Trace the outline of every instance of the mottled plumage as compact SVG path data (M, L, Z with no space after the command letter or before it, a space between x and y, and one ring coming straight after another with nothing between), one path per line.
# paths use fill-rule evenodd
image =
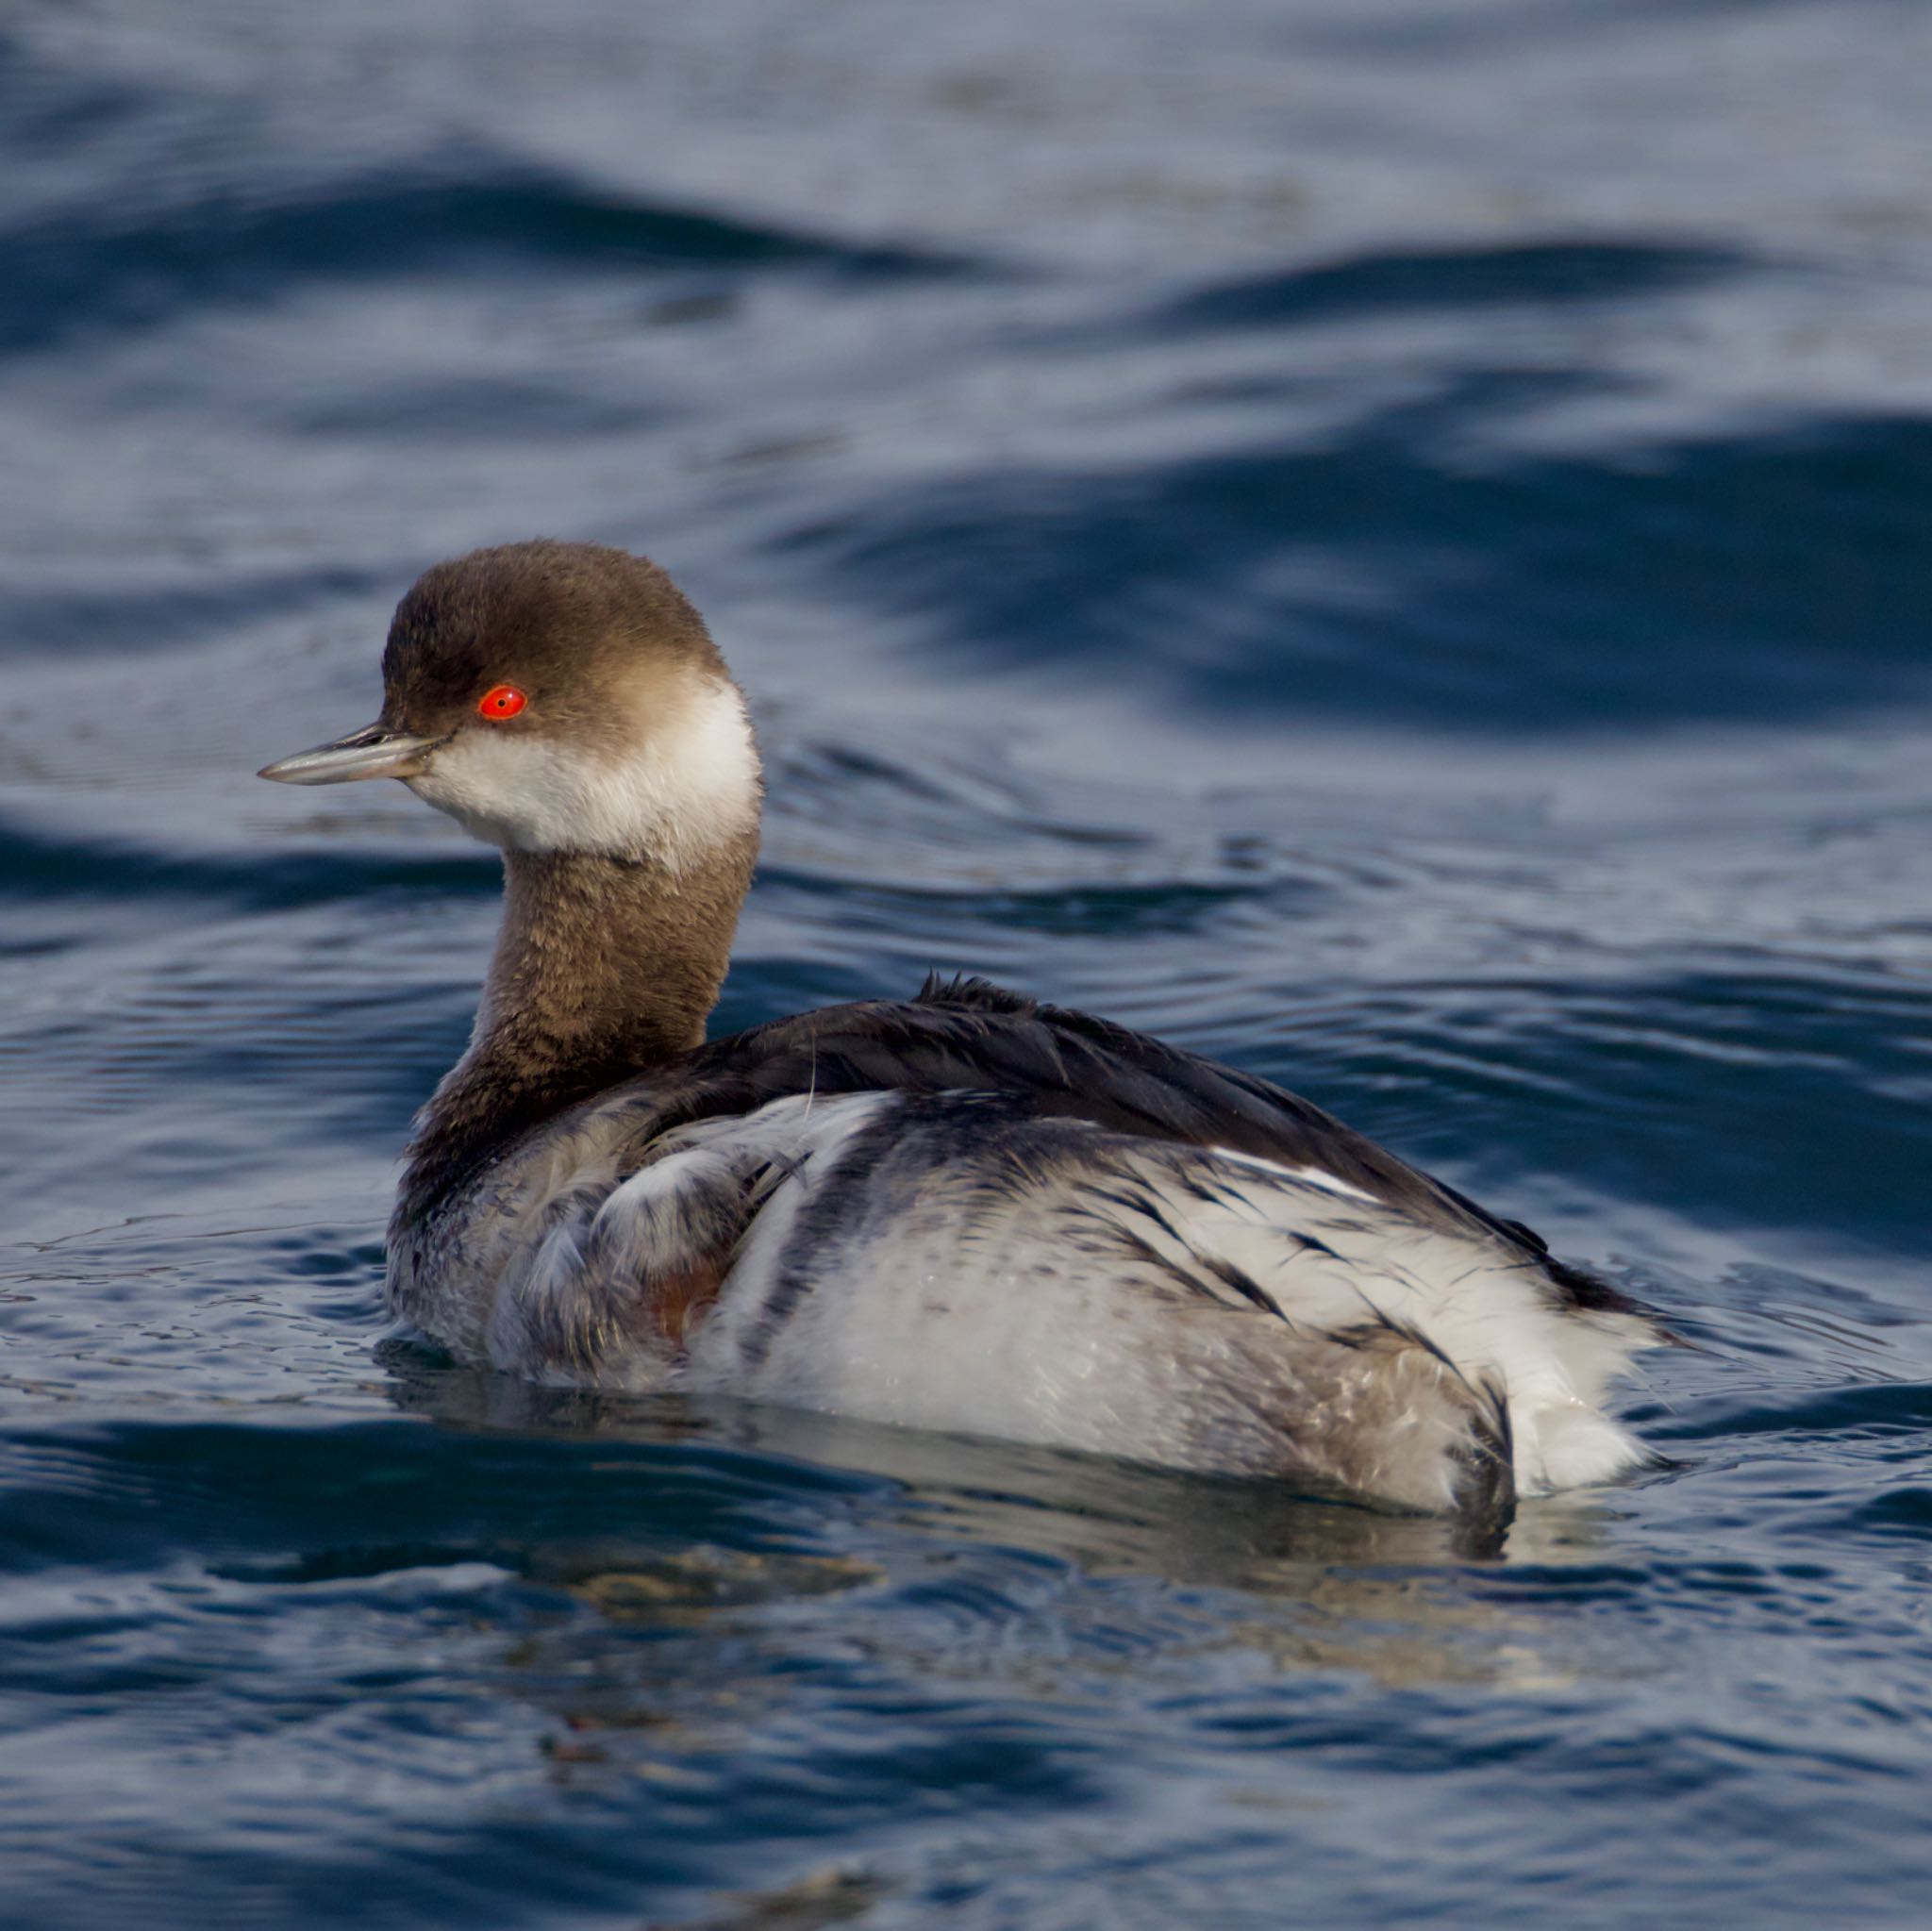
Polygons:
M989 1433L1200 1469L1335 1486L1402 1505L1505 1520L1518 1492L1608 1478L1644 1458L1600 1404L1634 1349L1668 1339L1646 1310L1286 1090L1087 1015L1040 1005L974 978L930 983L913 999L833 1007L701 1044L752 862L759 781L741 703L696 616L651 566L610 550L522 544L441 566L404 601L387 655L384 723L271 771L301 781L394 774L506 850L508 911L472 1046L423 1114L390 1232L393 1309L467 1359L562 1385L721 1390L887 1422ZM509 677L530 699L509 724L478 721L475 700Z

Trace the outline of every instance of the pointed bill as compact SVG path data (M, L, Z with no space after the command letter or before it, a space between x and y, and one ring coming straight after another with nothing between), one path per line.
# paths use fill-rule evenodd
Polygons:
M319 785L381 777L407 778L421 774L426 768L426 756L440 741L391 728L377 723L338 740L297 753L265 766L258 774L263 778L298 785Z

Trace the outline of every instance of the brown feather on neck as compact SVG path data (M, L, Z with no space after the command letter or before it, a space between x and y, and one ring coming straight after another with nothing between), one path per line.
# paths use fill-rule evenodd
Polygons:
M470 1048L439 1087L419 1121L403 1186L416 1212L523 1132L611 1085L656 1068L703 1043L706 1022L721 990L756 851L756 833L731 840L700 864L674 873L654 859L630 860L590 854L508 852L504 915Z

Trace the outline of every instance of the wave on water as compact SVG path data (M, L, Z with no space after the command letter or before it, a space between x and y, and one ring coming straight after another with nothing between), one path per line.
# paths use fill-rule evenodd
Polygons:
M1932 1151L1932 355L1924 325L1932 12L1895 8L1222 0L1189 8L989 3L967 17L736 0L263 4L23 1L0 24L0 1914L46 1931L225 1925L816 1927L1273 1924L1894 1926L1926 1918L1932 1328L1922 1177ZM542 532L648 549L692 592L752 700L770 778L765 843L719 1026L977 970L1284 1081L1663 1309L1696 1346L1647 1359L1623 1413L1671 1462L1627 1485L1526 1505L1500 1545L1336 1498L737 1405L563 1394L462 1369L385 1324L382 1234L408 1119L469 1038L499 866L393 787L286 795L256 768L369 717L393 599L437 556Z

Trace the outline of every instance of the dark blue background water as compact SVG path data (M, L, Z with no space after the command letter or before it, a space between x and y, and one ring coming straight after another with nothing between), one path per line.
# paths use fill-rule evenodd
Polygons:
M854 0L20 4L0 20L1 881L0 1916L11 1926L924 1926L1922 1924L1932 1919L1932 1284L1925 1268L1932 1086L1932 14L1914 5L994 0L951 10ZM1152 1027L1297 1086L1668 1308L1708 1352L1655 1361L1626 1407L1676 1473L1524 1509L1500 1562L1465 1561L1443 1527L1058 1457L742 1409L548 1398L382 1343L378 1236L405 1123L464 1039L497 893L493 861L394 789L297 796L255 783L258 763L364 719L389 606L440 554L541 532L647 547L692 591L758 702L774 806L724 1024L972 966Z

